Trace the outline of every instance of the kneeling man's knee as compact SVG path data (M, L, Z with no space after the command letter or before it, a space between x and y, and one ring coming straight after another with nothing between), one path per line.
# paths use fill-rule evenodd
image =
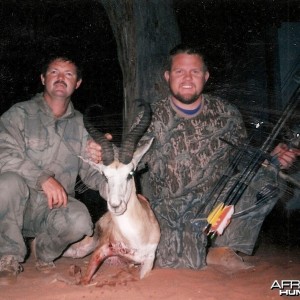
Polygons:
M14 205L14 202L23 200L26 201L29 197L29 189L25 181L21 176L16 173L12 172L7 172L0 174L0 185L1 195L0 195L2 203L7 201L9 204Z
M72 242L76 241L80 239L85 235L92 235L93 231L93 224L89 213L87 209L84 204L78 201L78 203L71 201L66 208L61 208L56 210L52 212L48 219L52 234L57 235L63 238L67 239L68 242Z

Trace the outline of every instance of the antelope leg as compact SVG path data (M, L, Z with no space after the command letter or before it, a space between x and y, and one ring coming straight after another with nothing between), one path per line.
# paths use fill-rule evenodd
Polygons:
M81 278L80 283L84 285L85 285L89 284L93 276L96 272L98 268L105 259L112 255L111 248L110 250L109 245L102 245L95 250L90 260L86 271L84 276Z

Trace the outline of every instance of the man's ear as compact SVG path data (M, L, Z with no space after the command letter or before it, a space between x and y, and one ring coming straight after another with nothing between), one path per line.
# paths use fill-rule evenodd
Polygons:
M208 80L210 75L208 71L206 71L205 74L205 82L207 82L207 80Z
M164 76L165 80L168 82L169 82L170 72L169 71L165 71Z
M40 77L41 77L42 86L43 85L45 84L45 79L42 73Z
M82 79L81 79L77 81L75 89L78 89L82 82Z

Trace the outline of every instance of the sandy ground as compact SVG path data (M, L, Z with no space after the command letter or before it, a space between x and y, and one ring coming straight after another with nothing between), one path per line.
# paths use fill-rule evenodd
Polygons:
M103 264L94 277L90 286L80 286L75 284L76 277L70 275L70 271L75 264L84 272L90 257L82 259L60 258L55 262L57 267L50 274L41 274L35 269L34 260L30 255L24 265L24 271L18 277L17 283L12 286L0 286L0 300L13 300L17 299L28 300L53 300L126 299L135 300L139 299L194 300L198 299L213 300L225 299L236 300L282 299L278 289L271 290L271 286L276 279L280 284L282 280L294 280L300 283L300 209L291 214L286 212L283 207L279 205L273 210L264 223L258 242L257 250L253 256L243 256L244 260L254 265L253 269L232 274L221 268L210 266L202 270L154 269L149 276L141 280L137 280L138 268L124 269L106 264ZM300 288L295 292L299 295L293 298L300 299Z
M79 259L62 258L56 261L56 269L47 275L42 274L35 270L33 258L29 257L24 265L25 271L19 275L17 284L13 286L5 286L0 288L0 299L6 300L15 299L33 300L38 299L60 300L93 299L172 299L205 299L209 300L218 299L280 299L278 289L269 289L275 280L291 279L300 280L300 249L296 246L280 246L264 242L260 246L254 256L244 257L244 260L253 264L255 268L247 271L231 274L222 269L210 266L203 270L197 270L154 269L146 279L136 280L137 269L126 270L105 264L99 269L90 286L79 286L74 284L75 278L68 273L74 264L84 270L90 257Z

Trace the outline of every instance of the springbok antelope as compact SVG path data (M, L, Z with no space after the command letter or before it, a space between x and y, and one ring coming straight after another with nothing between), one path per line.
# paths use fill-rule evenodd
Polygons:
M154 215L146 198L141 195L136 195L136 188L134 178L134 173L140 160L150 147L152 143L153 139L148 140L146 143L136 149L137 143L148 126L151 119L151 112L149 104L144 104L144 112L139 122L130 132L126 137L118 154L114 153L113 145L106 139L102 133L98 132L90 122L88 117L84 118L85 126L88 131L94 140L100 144L102 148L102 163L98 164L88 162L105 176L106 184L100 194L106 198L107 202L108 212L103 215L96 224L95 233L93 237L87 237L82 241L72 246L65 252L64 256L78 257L82 257L90 253L95 249L91 257L87 270L80 283L85 285L89 283L102 262L109 257L118 256L130 261L141 265L140 272L140 280L144 277L152 270L155 257L155 253L160 237L160 232L159 225Z

